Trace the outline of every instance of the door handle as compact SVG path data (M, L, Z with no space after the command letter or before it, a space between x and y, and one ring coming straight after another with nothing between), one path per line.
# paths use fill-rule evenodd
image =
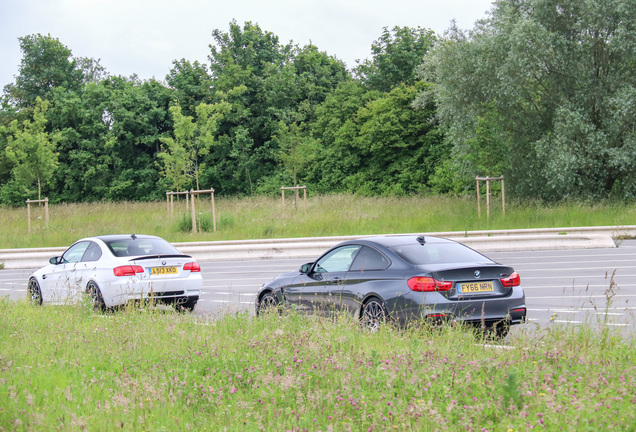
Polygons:
M338 278L340 277L335 277L330 280L330 282L333 284L337 284L343 279Z

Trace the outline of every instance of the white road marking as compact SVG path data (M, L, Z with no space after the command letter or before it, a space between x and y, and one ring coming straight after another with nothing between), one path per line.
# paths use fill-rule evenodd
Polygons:
M253 300L249 302L243 301L236 302L231 300L221 300L201 299L200 297L199 302L212 303L217 303L230 304L228 303L235 304L237 303L242 304L254 304Z

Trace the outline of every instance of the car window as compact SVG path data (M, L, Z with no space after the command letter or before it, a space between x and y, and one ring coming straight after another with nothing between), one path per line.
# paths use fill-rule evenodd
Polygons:
M423 245L415 244L403 245L391 248L395 253L409 263L417 265L434 264L476 263L492 263L492 261L483 255L459 243L427 243Z
M391 264L390 260L381 253L370 247L363 246L357 255L349 271L362 271L385 270Z
M346 245L333 250L316 262L314 269L315 272L323 273L328 272L348 271L357 253L361 247L360 245Z
M87 241L83 241L85 242L80 242L75 244L68 249L62 256L63 260L61 261L64 263L75 263L80 261L86 250L91 243Z
M92 262L97 261L101 258L102 254L101 248L94 242L90 242L90 243L83 255L81 262Z
M158 238L134 238L129 237L119 239L104 241L113 254L118 257L124 257L146 255L179 255L181 254L177 249L164 239Z

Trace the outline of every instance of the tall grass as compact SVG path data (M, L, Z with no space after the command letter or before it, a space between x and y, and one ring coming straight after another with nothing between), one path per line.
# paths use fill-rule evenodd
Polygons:
M211 229L211 205L209 200L198 201L197 217L203 219L204 233L191 234L191 217L185 214L185 201L176 204L174 214L169 216L165 202L137 203L130 202L50 205L50 228L45 228L42 208L32 209L32 231L27 233L26 208L14 208L0 207L0 219L3 225L0 234L0 248L67 246L77 239L86 236L115 233L142 233L159 235L173 242L215 240L305 237L337 235L486 230L491 229L536 228L580 226L615 226L636 224L636 206L624 204L590 204L568 203L546 207L538 203L508 203L504 218L501 209L501 203L495 199L490 219L486 218L484 204L482 199L482 217L478 218L475 198L430 197L418 196L395 198L374 198L351 195L327 195L308 198L305 212L302 200L296 207L287 199L284 213L280 199L264 197L216 199L217 233Z
M89 430L158 431L162 430L265 431L345 431L390 430L415 431L514 431L535 428L569 431L609 429L631 431L636 429L636 359L634 342L607 331L575 331L566 327L548 327L529 336L522 332L509 336L507 347L487 345L465 329L449 327L436 331L420 328L399 331L386 327L375 333L363 332L355 322L344 317L332 320L270 314L256 319L245 314L227 315L212 322L170 312L133 309L109 315L96 314L86 304L74 307L33 307L23 302L0 301L0 430L24 431Z

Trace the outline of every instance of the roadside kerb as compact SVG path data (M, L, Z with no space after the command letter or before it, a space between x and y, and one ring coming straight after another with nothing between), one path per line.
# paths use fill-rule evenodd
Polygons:
M628 227L603 227L559 228L536 230L511 230L423 233L417 233L450 238L460 242L481 252L525 250L608 248L617 246L612 238L625 237L636 237L636 226ZM173 244L183 252L191 255L200 261L219 260L227 260L288 258L315 258L331 246L345 240L371 236L362 235L358 236L348 236L308 238L274 239L175 243ZM50 257L61 255L67 247L22 249L0 249L0 263L4 263L4 268L28 268L45 266Z

